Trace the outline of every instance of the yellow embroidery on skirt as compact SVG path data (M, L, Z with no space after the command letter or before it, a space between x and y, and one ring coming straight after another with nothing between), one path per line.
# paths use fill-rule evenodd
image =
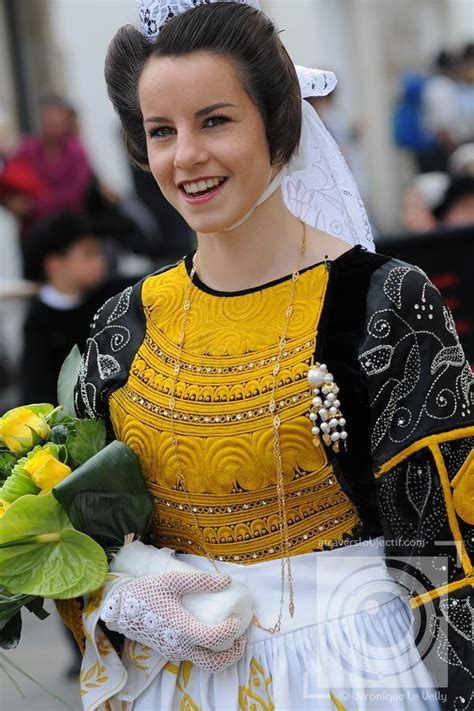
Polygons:
M250 663L248 686L240 686L239 691L239 707L240 711L274 711L274 706L271 695L272 676L265 671L262 665L258 663L253 656Z

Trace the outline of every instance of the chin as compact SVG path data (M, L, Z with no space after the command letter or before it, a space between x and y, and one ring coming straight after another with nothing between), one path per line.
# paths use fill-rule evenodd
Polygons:
M249 207L243 211L235 212L229 216L224 216L210 215L192 219L187 219L187 215L182 215L192 230L200 234L213 234L228 231L231 227L237 223L252 209Z

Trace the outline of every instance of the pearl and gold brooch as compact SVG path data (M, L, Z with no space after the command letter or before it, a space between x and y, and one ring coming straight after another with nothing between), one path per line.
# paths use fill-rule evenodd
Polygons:
M321 436L327 447L331 446L336 453L339 451L340 446L345 447L348 434L345 429L346 421L340 410L339 389L325 364L316 363L308 371L308 380L313 387L314 396L309 417L312 423L313 444L319 447Z

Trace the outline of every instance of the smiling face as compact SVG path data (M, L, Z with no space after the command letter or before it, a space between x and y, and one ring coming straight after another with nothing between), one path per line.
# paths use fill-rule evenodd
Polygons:
M147 140L148 159L151 171L164 195L197 233L215 233L228 229L251 210L269 183L275 170L270 163L270 155L264 123L261 114L247 93L231 61L224 57L204 52L196 52L182 57L152 57L145 67L139 82L139 99Z

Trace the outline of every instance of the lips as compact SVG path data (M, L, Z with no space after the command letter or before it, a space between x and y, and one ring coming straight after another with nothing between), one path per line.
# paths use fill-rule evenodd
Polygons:
M206 202L211 199L219 193L227 183L228 177L223 177L204 178L198 179L195 181L187 181L179 184L179 189L184 200L189 204L199 204L203 202Z

